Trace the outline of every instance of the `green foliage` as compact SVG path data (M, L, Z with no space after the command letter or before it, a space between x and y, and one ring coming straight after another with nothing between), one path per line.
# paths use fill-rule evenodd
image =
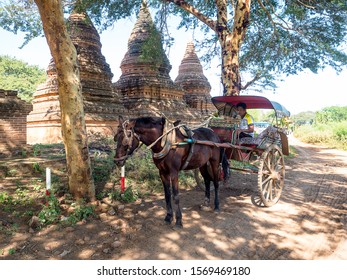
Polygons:
M343 107L333 106L332 107L328 107L316 113L315 118L315 122L318 123L326 123L324 124L331 122L340 122L346 120L347 120L347 106Z
M341 141L343 143L347 143L347 121L343 121L345 122L342 122L335 124L332 128L333 133L334 137L337 141Z
M12 205L14 200L15 199L11 196L7 194L9 193L5 192L1 192L0 195L0 205L4 206L8 205Z
M16 253L16 249L14 248L10 248L8 251L9 255L12 255Z
M111 175L112 171L114 167L113 158L113 153L111 153L105 156L104 154L99 153L95 153L92 160L92 175L95 183L102 183L108 181Z
M69 215L65 221L62 222L64 223L71 224L75 224L79 221L87 219L89 217L95 217L96 215L94 209L96 207L88 205L83 202L82 203L77 205L74 209Z
M165 56L164 51L162 47L162 42L160 33L156 30L155 26L153 25L150 29L150 36L145 40L141 50L142 52L140 56L140 59L145 62L150 62L154 63L153 67L163 64L163 59Z
M133 182L134 185L141 185L141 189L145 189L151 192L158 192L162 191L162 183L159 176L159 172L157 168L153 163L151 151L147 150L146 147L143 147L135 153L132 157L127 160L126 165L126 172L127 182Z
M336 123L319 124L309 125L304 125L297 128L294 132L294 136L305 142L313 144L319 144L338 149L347 150L347 121Z
M252 90L262 91L266 88L276 88L275 82L279 79L278 73L292 75L308 69L315 73L320 69L330 66L338 71L347 65L347 56L345 47L347 19L347 4L346 0L326 1L280 1L272 0L270 1L251 1L251 21L241 47L240 60L240 72L248 72L250 78L259 77L253 85ZM197 49L202 49L206 51L202 59L208 61L221 54L220 48L216 34L197 18L179 8L179 4L175 5L173 0L163 1L171 3L166 10L168 14L174 14L179 15L181 19L179 27L195 31L199 28L204 35L203 40L195 42ZM206 1L192 0L187 2L199 10L201 14L208 18L215 20L217 15L217 6L216 1ZM228 29L231 30L234 23L234 6L236 1L219 1L220 3L225 2L228 16Z
M40 164L36 162L34 163L33 164L33 169L36 173L40 173L44 171L43 170L40 165Z
M31 197L29 195L29 191L25 188L27 187L17 185L17 187L13 195L10 195L6 192L0 192L0 205L4 211L8 212L12 212L15 206L19 206L19 207L31 205L33 201Z
M306 124L312 124L315 118L315 114L317 113L310 111L306 111L308 112L302 112L293 116L292 118L296 126L298 126Z
M112 199L120 201L127 203L133 202L135 201L141 196L138 190L134 189L133 188L132 186L128 186L123 193L118 189L110 193L109 197Z
M29 0L25 1L21 0L2 0L0 6L0 26L4 29L17 35L18 31L26 33L22 47L26 45L30 40L43 34L43 32L40 17L36 6L33 0Z
M37 66L32 66L20 60L6 56L0 56L0 88L8 90L18 90L18 96L24 100L29 101L33 100L33 93L35 92L37 85L45 81L46 76L45 71Z
M323 1L280 1L272 0L270 1L251 1L251 21L241 47L240 60L240 71L248 73L250 78L258 77L254 82L253 90L262 90L266 87L275 89L279 74L293 75L307 69L315 73L328 65L338 71L347 65L347 55L345 50L347 18L347 4L345 0ZM221 54L217 34L199 19L179 7L182 1L164 0L148 1L148 5L157 12L156 18L159 25L159 31L167 30L169 15L177 15L180 19L179 27L196 33L199 28L203 39L195 42L198 51L205 50L202 60L209 61ZM73 9L78 12L86 11L96 27L100 30L104 30L113 25L116 20L132 16L140 8L142 0L129 0L125 1L113 0L106 1L100 0L82 0L76 1L66 0L62 2L66 14L70 14ZM25 44L32 38L42 35L42 28L38 11L34 1L5 0L0 7L0 26L5 29L14 33L21 31L26 33ZM218 13L216 1L188 0L189 4L201 12L199 16L215 21ZM222 8L227 10L227 27L230 31L234 23L234 9L235 1L218 1L226 5ZM161 55L155 55L158 50L153 43L161 38L156 36L149 39L147 44L144 48L144 58L148 55L160 59ZM167 44L171 45L173 39L169 37Z
M58 221L60 217L61 211L60 205L58 199L52 194L50 194L46 199L46 205L43 206L42 210L38 213L38 217L42 225L46 225L54 223Z

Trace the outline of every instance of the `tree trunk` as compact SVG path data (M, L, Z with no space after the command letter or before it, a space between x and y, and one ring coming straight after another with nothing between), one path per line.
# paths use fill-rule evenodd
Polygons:
M91 166L88 148L86 125L85 125L82 93L80 79L79 68L77 62L77 53L68 33L65 25L61 0L34 0L38 7L43 25L44 33L57 69L59 99L60 103L61 115L62 134L65 147L69 185L69 189L75 199L82 198L93 200L95 196L95 190L91 170Z
M204 15L198 10L185 1L181 0L164 0L164 2L171 2L192 14L216 32L221 46L222 65L221 72L221 81L223 85L223 95L239 95L241 88L241 80L239 68L239 51L249 23L251 0L237 0L234 10L234 18L232 30L230 31L228 27L228 19L227 0L215 0L217 12L217 20L216 22Z
M230 32L227 27L226 5L224 0L216 0L218 12L217 21L217 33L221 47L222 64L221 75L221 79L223 86L223 95L239 95L241 88L241 80L239 66L239 56L240 48L246 32L246 30L249 24L250 10L251 0L238 0L235 7L232 31Z

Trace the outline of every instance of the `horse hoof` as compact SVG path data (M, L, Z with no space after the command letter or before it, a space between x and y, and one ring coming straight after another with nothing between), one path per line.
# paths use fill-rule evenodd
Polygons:
M218 214L220 213L220 209L214 209L214 211L217 215Z
M176 221L175 227L179 229L183 228L183 224L181 222L177 223Z
M164 220L164 222L168 225L170 225L172 221L172 218L168 217L167 216Z

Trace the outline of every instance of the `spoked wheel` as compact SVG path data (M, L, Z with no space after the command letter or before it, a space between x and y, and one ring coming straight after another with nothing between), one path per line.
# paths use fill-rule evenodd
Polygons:
M277 145L274 144L269 147L266 150L262 155L260 160L260 164L258 174L258 184L259 194L262 201L267 208L277 203L281 195L284 186L285 170L284 158L283 154L281 150Z

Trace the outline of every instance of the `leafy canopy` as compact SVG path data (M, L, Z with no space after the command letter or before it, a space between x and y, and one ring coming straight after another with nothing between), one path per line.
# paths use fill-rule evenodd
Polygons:
M20 60L7 56L0 56L0 88L7 90L17 90L20 98L27 101L31 101L33 98L33 93L35 92L37 85L44 82L46 78L46 74L44 70L36 66L29 65L29 64Z
M251 5L251 13L250 24L241 48L240 69L250 79L256 76L262 77L257 82L261 89L265 87L275 87L275 81L282 75L293 75L307 69L315 73L327 66L331 66L339 73L347 64L346 44L347 40L347 0L252 0ZM184 28L193 32L199 29L205 35L195 40L197 49L200 53L205 50L202 60L209 61L213 58L220 55L220 47L216 34L206 25L174 4L167 0L147 0L148 4L158 12L156 17L160 24L160 30L165 29L167 23L170 19L169 15L177 15L180 19L179 28ZM72 9L79 9L87 11L95 26L101 31L113 25L116 20L127 17L137 12L143 0L65 0L64 7L66 14L70 13ZM15 33L19 31L27 32L26 40L42 35L40 19L33 0L4 0L0 6L0 27ZM217 16L216 0L185 0L189 4L197 9L206 17L216 20ZM236 0L226 1L228 10L228 29L232 29Z
M251 6L250 24L241 48L240 59L240 71L247 73L249 78L259 75L262 77L259 85L262 89L266 86L275 87L274 81L281 75L293 75L307 69L315 73L327 66L331 66L339 73L347 64L346 44L347 40L347 0L253 0ZM167 11L168 14L178 14L182 19L178 27L193 30L200 29L205 35L202 40L196 42L197 48L207 50L202 59L209 62L213 57L220 56L221 51L216 34L210 30L208 26L195 17L171 3ZM206 17L216 20L217 16L216 1L208 0L204 1L196 0L187 0L186 2L200 11ZM237 0L226 1L228 10L228 29L232 31L235 4Z

